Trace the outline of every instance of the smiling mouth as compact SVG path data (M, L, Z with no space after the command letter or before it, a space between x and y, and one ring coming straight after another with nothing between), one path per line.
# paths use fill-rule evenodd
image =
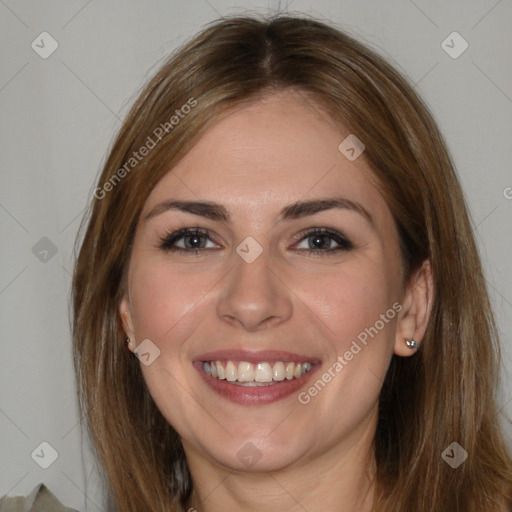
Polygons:
M236 385L249 387L274 385L280 382L295 380L312 370L313 362L306 361L299 363L287 361L281 361L269 362L263 361L255 364L245 361L221 360L214 361L202 361L202 368L204 373L218 380L224 380Z

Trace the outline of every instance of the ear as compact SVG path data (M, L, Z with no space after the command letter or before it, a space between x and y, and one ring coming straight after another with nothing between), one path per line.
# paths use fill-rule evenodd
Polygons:
M136 345L134 327L132 315L129 301L126 295L124 295L120 303L119 308L119 314L120 314L124 330L126 335L129 340L128 343L128 347L130 351L134 352Z
M397 356L409 356L414 354L417 350L412 350L406 345L406 340L415 340L418 349L424 336L431 313L435 290L430 260L425 260L419 270L410 279L404 295L397 325L394 352Z

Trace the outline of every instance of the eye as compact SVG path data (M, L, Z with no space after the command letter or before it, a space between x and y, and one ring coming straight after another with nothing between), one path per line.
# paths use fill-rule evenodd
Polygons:
M189 252L193 251L197 254L206 249L210 249L212 247L207 247L203 242L206 238L210 238L210 231L197 227L195 228L185 228L168 234L160 240L159 247L165 252L173 251L174 252ZM181 247L177 245L180 241L183 241ZM214 243L214 248L219 248Z
M320 256L329 255L341 251L347 251L354 248L354 244L340 232L326 228L313 228L294 237L299 239L301 244L307 243L308 247L303 247L297 246L296 250L304 251L315 256ZM189 253L193 251L197 255L204 251L219 248L216 244L211 241L211 233L205 229L197 227L193 228L185 228L168 234L159 240L159 248L165 252L176 252ZM212 243L208 248L207 244L207 239ZM338 246L332 247L333 242Z
M346 237L337 231L326 228L313 228L300 235L301 244L307 244L307 247L300 250L304 250L310 254L317 256L329 255L341 251L347 251L354 248L354 244ZM332 240L338 245L336 247L332 247ZM300 245L296 248L300 249Z

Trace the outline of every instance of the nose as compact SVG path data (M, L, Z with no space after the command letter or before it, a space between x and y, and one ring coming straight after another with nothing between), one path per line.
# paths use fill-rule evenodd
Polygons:
M232 269L226 277L225 287L218 298L217 311L219 318L228 323L241 325L246 331L257 331L286 322L292 315L293 307L291 298L293 294L283 281L276 268L271 266L268 250L264 250L254 261L249 263L235 253L233 257L235 261Z

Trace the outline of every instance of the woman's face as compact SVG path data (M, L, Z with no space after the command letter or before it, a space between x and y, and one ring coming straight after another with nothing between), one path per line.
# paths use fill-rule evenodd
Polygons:
M138 351L145 380L158 408L181 436L188 458L201 457L207 462L239 470L274 470L370 444L376 427L378 397L391 356L403 345L402 269L396 228L386 203L371 183L368 165L349 147L338 147L347 136L300 95L289 91L274 94L235 111L209 129L192 150L158 183L146 201L135 236L128 277L128 292L120 305L127 332ZM173 234L187 228L191 233Z

